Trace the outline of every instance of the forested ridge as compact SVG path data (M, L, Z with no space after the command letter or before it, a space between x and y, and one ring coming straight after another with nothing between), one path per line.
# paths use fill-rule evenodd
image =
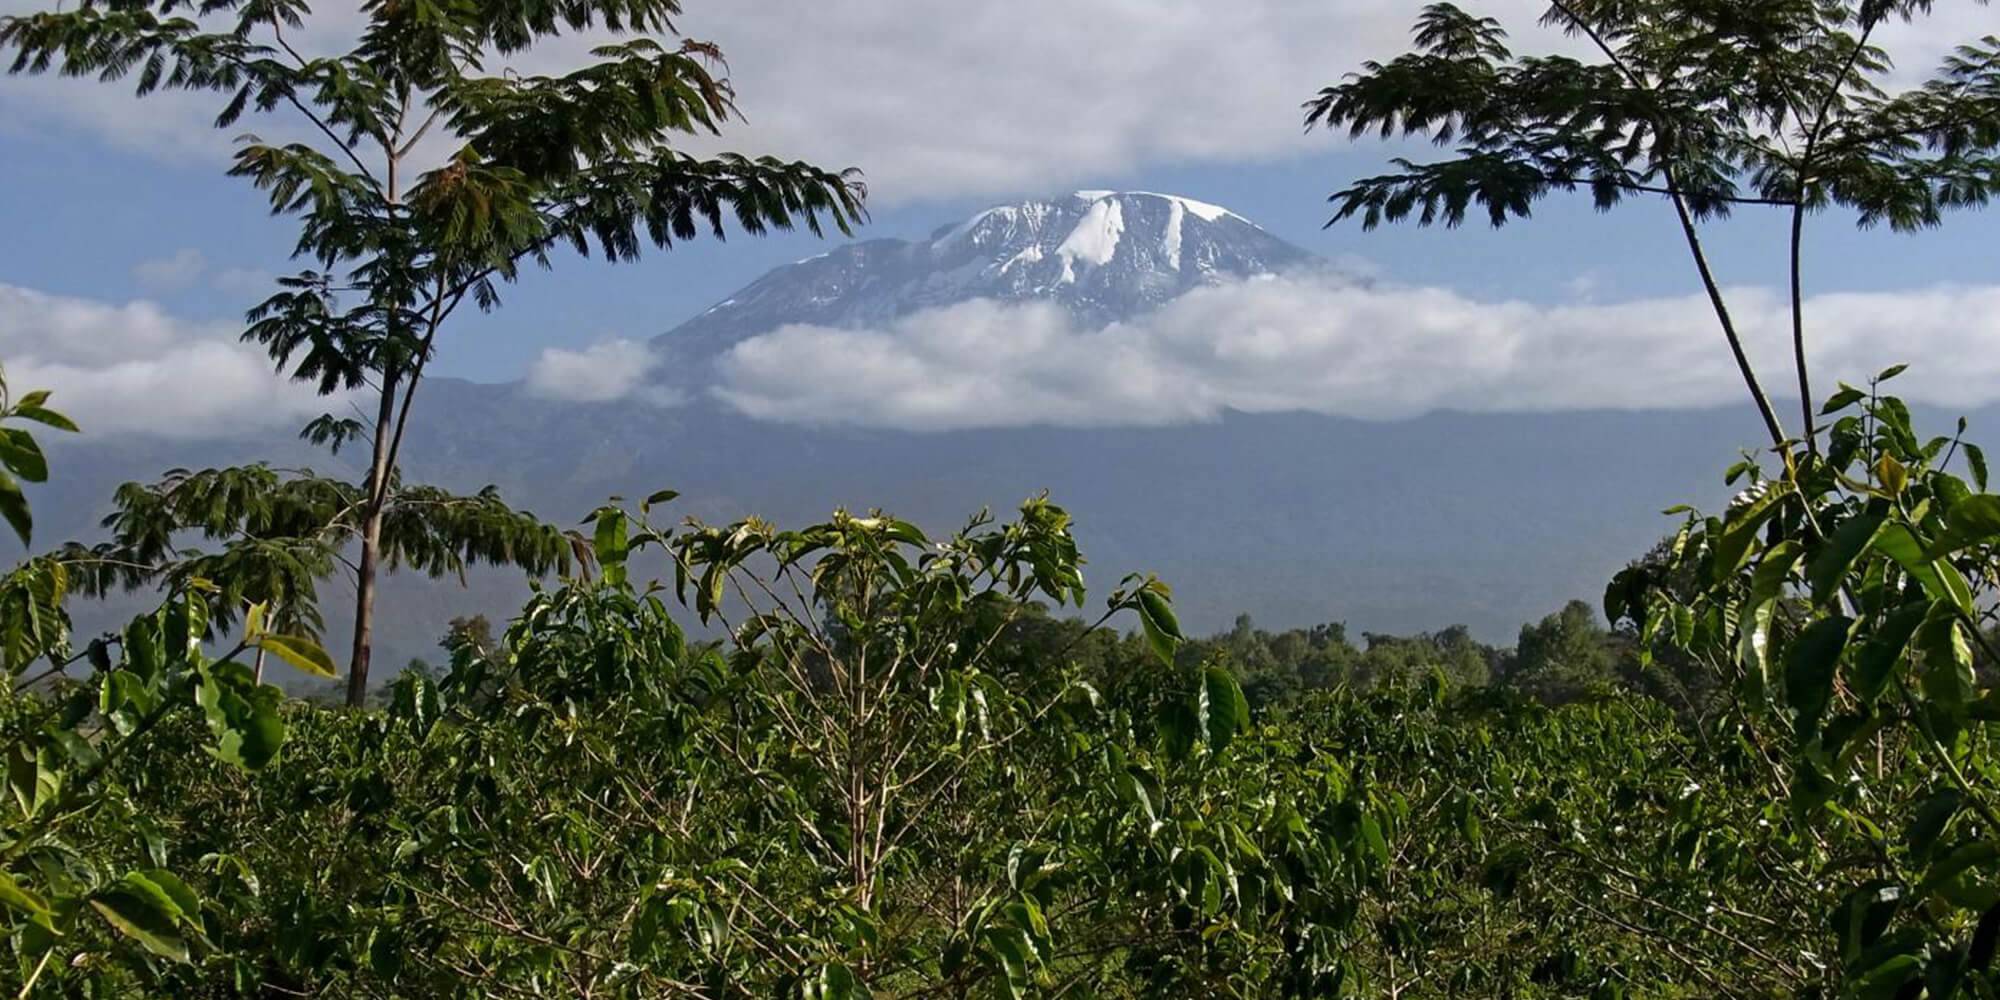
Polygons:
M1801 232L1825 214L1917 233L2000 192L2000 40L1973 39L1917 84L1898 91L1876 29L1930 14L1925 0L1701 2L1558 0L1546 14L1589 57L1516 55L1500 23L1440 2L1420 10L1410 53L1363 66L1305 103L1308 128L1431 139L1438 150L1336 191L1333 222L1509 225L1552 196L1669 207L1715 327L1768 440L1728 469L1719 510L1662 502L1659 538L1604 586L1494 647L1461 628L1410 636L1236 627L1202 639L1181 627L1171 580L1087 576L1071 512L1045 493L945 532L878 510L839 510L809 524L695 516L671 488L546 520L491 488L462 493L406 479L403 445L434 350L543 269L792 226L842 234L866 218L859 174L776 158L693 153L737 118L719 51L675 33L676 0L370 3L351 50L309 54L289 40L316 14L299 0L78 3L0 20L8 67L209 95L223 127L275 115L310 129L299 142L243 138L232 166L299 235L296 271L247 313L244 334L286 376L366 404L310 421L304 441L368 455L359 482L266 464L174 471L117 489L99 540L54 543L36 531L35 487L63 474L44 442L84 432L49 391L0 381L0 518L32 553L0 577L0 943L4 992L20 997L1593 997L1990 998L2000 987L2000 758L1996 757L2000 508L1975 426L1923 427L1896 393L1902 364L1849 383L1815 384ZM1788 234L1791 409L1750 359L1701 232L1719 217L1752 213ZM377 581L396 572L451 579L483 565L522 572L534 586L518 613L439 622L440 654L404 668L374 657ZM612 39L565 75L516 74L500 60L579 32ZM78 631L72 610L113 594L149 608L113 630ZM338 698L293 698L266 677L275 662L337 687Z

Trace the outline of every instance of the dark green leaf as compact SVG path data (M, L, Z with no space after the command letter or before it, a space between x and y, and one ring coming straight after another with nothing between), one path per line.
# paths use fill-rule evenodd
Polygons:
M140 874L127 876L112 887L90 898L89 903L113 928L153 954L182 964L189 961L188 947L181 930L183 916L180 907L166 891Z
M1911 639L1930 613L1930 607L1923 604L1911 604L1893 610L1873 633L1855 658L1853 689L1858 697L1871 702L1885 690Z
M10 873L0 869L0 905L13 910L46 929L54 930L51 909L43 898L18 884Z
M1815 603L1824 605L1836 598L1856 559L1867 550L1882 527L1884 517L1876 514L1863 514L1850 519L1839 527L1812 561L1808 571Z
M1975 494L1951 505L1946 515L1946 530L1925 554L1934 560L1973 545L1989 544L2000 539L2000 496L1989 494Z
M22 480L31 483L41 483L47 480L48 468L45 456L31 435L21 429L0 427L0 466L12 472Z
M15 479L4 471L0 471L0 518L4 518L25 546L32 543L32 518L24 495Z
M1848 386L1844 386L1829 398L1820 411L1820 415L1830 415L1848 407L1866 398L1867 394L1861 390Z
M1234 676L1227 670L1218 666L1209 666L1204 671L1204 684L1207 736L1210 747L1219 753L1238 735L1249 726L1248 704Z
M1809 733L1815 729L1831 698L1833 682L1852 622L1844 617L1835 616L1819 620L1806 628L1793 643L1786 656L1786 694L1793 708L1798 712L1800 729Z

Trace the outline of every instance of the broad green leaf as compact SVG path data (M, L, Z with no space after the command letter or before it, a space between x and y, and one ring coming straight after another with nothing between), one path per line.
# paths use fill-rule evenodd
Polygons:
M19 885L10 873L0 869L0 905L14 910L45 929L54 930L53 914L48 904L37 894Z
M216 739L215 755L227 763L253 770L261 768L277 757L285 738L285 728L280 712L281 692L273 686L255 683L250 669L234 662L222 662L203 669L197 683L196 698Z
M303 637L274 634L264 634L252 645L269 651L290 665L310 675L330 679L338 677L338 669L330 654L314 641Z
M1789 493L1789 489L1773 483L1753 499L1729 512L1722 531L1714 544L1713 581L1720 583L1732 577L1743 565L1753 548L1758 533Z
M626 564L628 553L628 525L625 513L614 508L604 508L597 513L593 543L595 555L601 567L605 584L613 587L625 585L627 576Z
M1226 748L1236 735L1249 728L1248 704L1236 680L1228 670L1218 666L1210 666L1204 670L1204 688L1207 713L1206 724L1208 741L1212 750L1219 752Z
M1786 653L1786 697L1798 714L1801 731L1814 731L1831 698L1833 682L1852 622L1844 617L1834 616L1817 621L1803 630Z
M1915 955L1903 954L1892 957L1854 979L1847 992L1857 1000L1895 1000L1902 995L1905 984L1915 981L1920 982L1921 960Z
M1804 548L1794 539L1784 539L1771 546L1760 560L1753 574L1750 602L1753 606L1779 597L1793 570L1804 555Z
M1864 700L1871 701L1879 697L1886 688L1912 637L1930 614L1930 606L1923 604L1911 604L1893 610L1873 633L1855 658L1853 672L1855 694Z
M195 921L201 911L201 900L180 878L168 870L156 868L134 873L138 877L157 887L171 899L178 908L181 920Z
M1905 844L1920 864L1926 863L1931 856L1945 827L1956 814L1963 802L1962 796L1955 790L1947 789L1935 794L1918 806L1905 834Z
M114 886L91 897L89 903L113 928L155 955L180 963L189 962L188 946L181 930L181 912L177 903L159 886L139 875L129 875Z
M0 519L4 519L12 528L24 546L32 544L32 517L25 497L17 481L5 471L0 471Z
M1142 611L1144 615L1154 621L1163 633L1177 640L1184 639L1177 619L1167 599L1153 589L1143 589L1139 595Z
M31 435L22 429L0 427L0 465L12 472L22 480L31 483L41 483L47 480L48 468L45 456Z
M1979 446L1968 443L1962 446L1975 489L1983 492L1989 488L1988 464L1983 451Z
M1931 546L1925 554L1929 557L1935 559L1974 545L1988 544L2000 539L2000 496L1989 494L1977 494L1953 504L1946 515L1946 530Z
M1891 497L1900 496L1907 487L1909 479L1909 469L1893 455L1885 452L1878 459L1875 469L1876 475L1884 491Z
M1927 594L1935 600L1949 600L1962 611L1969 613L1973 611L1971 591L1963 576L1947 562L1924 558L1925 547L1907 525L1889 522L1874 536L1873 546L1896 562L1923 586Z
M16 409L13 415L20 418L37 422L56 429L68 432L79 432L79 427L67 417L60 413L35 405L24 404Z
M1861 400L1866 398L1866 392L1850 386L1843 386L1839 391L1829 398L1820 411L1820 415L1830 415L1848 407Z
M1953 707L1964 706L1973 696L1975 682L1970 644L1955 614L1943 605L1937 605L1919 628L1917 644L1924 654L1923 690L1932 701Z
M1770 640L1777 602L1773 599L1758 604L1747 611L1741 624L1737 647L1737 658L1759 681L1767 681L1772 675L1770 660Z
M1808 573L1814 602L1825 606L1837 596L1855 561L1871 544L1882 526L1884 519L1880 514L1862 514L1849 520L1836 529L1809 566Z
M246 640L254 640L265 633L266 602L257 602L252 604L247 608L244 621L243 633Z
M1983 971L1991 968L1996 949L1996 943L2000 943L2000 903L1995 903L1984 912L1975 929L1967 954L1967 963L1970 968Z

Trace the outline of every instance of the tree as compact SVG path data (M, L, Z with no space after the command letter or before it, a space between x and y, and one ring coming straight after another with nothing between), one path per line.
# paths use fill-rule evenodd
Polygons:
M359 568L347 555L364 533L365 486L317 476L310 470L279 470L259 465L229 469L172 470L156 483L125 483L114 495L115 510L102 521L111 539L93 546L70 543L55 555L76 576L76 591L99 598L115 590L182 589L192 580L208 581L209 620L219 627L230 627L245 606L261 605L272 628L318 640L324 627L318 583L341 569L358 575ZM566 574L589 560L588 542L574 531L566 532L506 505L492 487L464 497L432 487L404 484L393 475L380 512L380 548L384 567L413 569L435 579L463 573L477 563L518 566L533 574ZM217 546L211 551L189 544L190 535Z
M1718 516L1692 512L1661 555L1628 568L1606 588L1606 615L1649 649L1658 644L1716 670L1732 696L1715 751L1766 775L1767 823L1790 823L1800 851L1786 869L1830 874L1840 896L1822 911L1834 938L1815 947L1846 994L1862 996L1991 996L2000 906L1990 888L2000 873L2000 789L1990 722L2000 717L1993 690L1981 690L1973 648L1987 640L2000 568L2000 499L1988 492L1986 457L1964 434L1920 438L1906 404L1881 390L1904 366L1888 368L1863 388L1844 384L1815 410L1803 310L1803 227L1807 215L1836 206L1903 232L1938 225L1949 210L1988 203L2000 181L2000 37L1960 46L1930 81L1895 96L1882 91L1888 55L1870 41L1885 22L1928 14L1929 0L1753 4L1556 0L1546 20L1588 40L1604 61L1513 56L1497 23L1440 3L1425 10L1415 52L1365 70L1307 103L1307 124L1418 134L1458 147L1456 158L1428 164L1399 159L1397 173L1361 180L1333 196L1339 219L1460 223L1474 201L1500 226L1549 193L1588 185L1600 209L1640 192L1669 200L1723 332L1782 462L1770 471L1751 455L1728 472L1738 497ZM1699 238L1697 223L1749 205L1778 207L1788 220L1792 342L1801 408L1801 437L1788 439L1747 358ZM1951 471L1961 458L1971 483Z
M1586 695L1607 693L1613 681L1614 656L1607 642L1609 637L1598 621L1596 611L1585 601L1571 601L1561 611L1522 628L1512 661L1505 674L1505 682L1547 703L1560 704Z
M282 289L251 311L245 339L264 345L280 369L328 394L350 391L373 397L368 421L325 415L306 427L306 438L335 446L364 437L371 451L360 503L355 622L347 696L359 706L367 690L376 576L385 554L383 534L412 405L439 336L466 300L491 311L526 261L548 268L561 247L621 262L709 231L720 238L728 219L750 234L802 223L818 234L825 218L845 233L864 196L856 176L768 158L696 157L673 147L681 136L718 133L736 112L716 48L691 39L668 45L679 0L565 0L559 3L371 2L352 46L335 54L306 53L295 43L315 14L303 0L163 0L111 3L85 1L71 8L0 19L0 47L15 50L9 72L91 74L107 81L134 76L140 97L164 88L214 93L222 99L216 126L234 127L246 114L282 113L312 133L305 141L244 140L230 172L264 190L273 211L299 220L296 254L313 265L279 281ZM525 56L554 39L583 32L609 36L582 67L560 74L521 73L489 61ZM451 151L432 157L424 140L434 136Z
M1476 203L1495 227L1528 214L1536 200L1585 187L1601 211L1635 195L1661 196L1670 203L1722 333L1774 445L1784 446L1788 437L1750 361L1700 237L1699 224L1749 206L1778 209L1789 223L1790 312L1801 421L1798 438L1809 451L1818 448L1803 304L1803 234L1806 216L1835 207L1853 212L1860 224L1910 231L1939 225L1947 211L1986 204L2000 188L2000 40L1990 35L1959 47L1929 81L1896 95L1883 91L1891 61L1873 39L1884 23L1928 15L1932 0L1841 0L1744 4L1735 0L1554 0L1542 22L1588 41L1598 59L1515 55L1500 24L1443 2L1426 7L1415 28L1416 50L1386 63L1370 62L1341 84L1325 88L1305 105L1307 127L1425 136L1454 154L1433 163L1397 158L1393 173L1365 178L1332 195L1335 222L1359 215L1365 227L1408 219L1457 226Z

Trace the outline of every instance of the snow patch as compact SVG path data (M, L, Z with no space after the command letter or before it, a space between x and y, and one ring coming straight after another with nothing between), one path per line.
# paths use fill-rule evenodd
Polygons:
M1122 206L1117 199L1106 198L1093 203L1082 219L1057 248L1056 252L1064 258L1066 263L1076 259L1100 266L1112 260L1124 231Z
M1163 239L1163 245L1169 268L1176 271L1180 269L1185 220L1187 212L1186 206L1180 200L1171 200L1169 217Z
M1226 217L1234 218L1248 223L1248 220L1223 207L1179 196L1149 192L1133 192L1133 194L1167 200L1179 208L1206 222L1214 222Z
M999 273L1004 275L1017 264L1032 263L1040 261L1044 258L1044 254L1040 246L1031 244L1012 257L1000 268Z

